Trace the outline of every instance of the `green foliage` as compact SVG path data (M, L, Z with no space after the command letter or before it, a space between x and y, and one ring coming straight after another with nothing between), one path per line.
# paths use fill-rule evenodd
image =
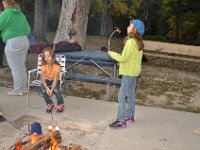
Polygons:
M158 35L150 36L152 35L147 35L143 38L146 40L158 41L167 42L168 41L168 37L166 36Z
M57 7L57 2L54 0L49 0L49 3L48 3L50 10L49 8L48 21L48 30L51 31L55 31L58 25L59 18L58 14L59 16L57 9L56 5Z
M141 2L141 0L91 0L90 11L90 16L100 16L105 7L107 7L109 11L110 14L114 17L122 17L126 16L127 18L131 19L135 17L138 9L139 9Z
M136 18L143 20L145 24L145 31L146 39L160 40L163 41L167 40L170 42L182 43L187 44L200 45L200 10L199 8L200 4L200 0L91 0L91 4L90 9L89 16L92 17L92 20L96 20L95 25L100 24L101 22L101 13L107 9L112 16L114 26L118 26L121 28L123 37L126 33L126 28L130 21L128 20ZM48 26L49 31L55 31L57 27L59 16L57 5L57 0L49 0ZM25 0L19 2L22 10L26 15L31 26L33 29L34 21L34 10L35 0Z
M115 3L111 3L109 6L109 9L112 16L118 17L123 16L128 14L128 5L123 2L113 2Z
M34 10L35 6L34 8L35 2L35 0L25 0L20 2L20 6L22 10L25 14L28 20L31 27L32 28L33 28L34 22Z
M199 10L200 1L196 0L164 0L163 3L163 8L165 8L167 15L167 23L169 27L169 31L168 34L170 38L170 41L180 43L191 44L200 45L200 8Z
M100 16L103 8L103 0L91 0L90 9L90 13L89 11L90 16Z

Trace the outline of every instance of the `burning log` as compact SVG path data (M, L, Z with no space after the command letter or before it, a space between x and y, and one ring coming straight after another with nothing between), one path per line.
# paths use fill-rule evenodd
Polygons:
M42 147L45 147L48 142L49 144L51 140L51 136L49 133L48 135L44 135L37 139L39 140L35 141L35 143L34 143L29 146L23 149L26 150L36 150Z
M49 132L48 134L42 135L38 134L35 132L28 137L27 137L24 139L18 141L15 145L10 148L10 150L82 150L80 146L78 145L70 144L67 146L62 146L60 145L62 140L62 138L58 127L57 126L53 128L54 127L50 126L48 128Z

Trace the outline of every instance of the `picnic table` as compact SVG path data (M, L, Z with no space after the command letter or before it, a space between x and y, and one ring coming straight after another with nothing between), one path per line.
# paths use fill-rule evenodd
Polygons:
M82 50L84 51L66 52L62 52L63 56L64 54L66 58L66 64L67 62L66 69L65 78L71 80L76 80L81 81L98 83L107 84L108 86L107 90L107 94L110 95L109 90L109 85L120 85L121 83L121 78L118 77L118 69L117 62L110 58L106 52L97 51L93 50ZM74 66L79 65L77 64L90 65L95 66L100 70L104 72L107 76L98 76L85 74L81 73L76 73L78 72L71 71ZM113 68L113 74L110 73L103 68L105 67L109 67Z

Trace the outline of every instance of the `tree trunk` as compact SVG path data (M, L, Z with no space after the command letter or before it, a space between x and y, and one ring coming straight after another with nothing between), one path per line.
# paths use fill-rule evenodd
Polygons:
M113 27L112 18L109 12L107 7L108 3L108 0L105 2L105 7L102 13L101 24L101 26L100 35L105 36L109 36L113 31Z
M90 0L63 0L62 4L61 13L58 26L56 35L54 41L54 43L57 43L61 41L78 42L78 43L84 50L85 46L86 36L87 32L88 14L89 12Z
M56 0L56 13L59 17L60 15L62 4L62 0Z
M47 27L47 20L48 4L48 0L35 0L35 8L34 23L34 34L39 41L42 40L46 40L45 38L45 34Z
M179 34L180 26L179 28L180 24L180 19L181 19L180 15L181 15L179 10L177 14L176 12L175 20L176 26L175 41L177 43L179 43ZM180 2L181 1L177 0L176 4L176 8L180 8Z

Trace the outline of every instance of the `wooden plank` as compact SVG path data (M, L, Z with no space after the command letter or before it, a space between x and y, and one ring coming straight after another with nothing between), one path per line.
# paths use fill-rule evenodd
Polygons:
M170 43L162 42L149 41L145 40L144 42L145 46L145 50L161 52L177 54L183 55L192 56L200 57L200 46L187 45L181 44Z
M145 53L145 52L143 53L147 56L157 57L171 59L179 60L184 61L193 62L200 63L200 59L186 58L185 57L171 56L160 54L155 54Z
M120 85L121 83L121 79L119 78L115 78L107 77L97 76L82 74L75 73L69 72L68 71L65 75L65 78L68 79L81 81L90 82L100 83L109 84L109 83L111 84Z

